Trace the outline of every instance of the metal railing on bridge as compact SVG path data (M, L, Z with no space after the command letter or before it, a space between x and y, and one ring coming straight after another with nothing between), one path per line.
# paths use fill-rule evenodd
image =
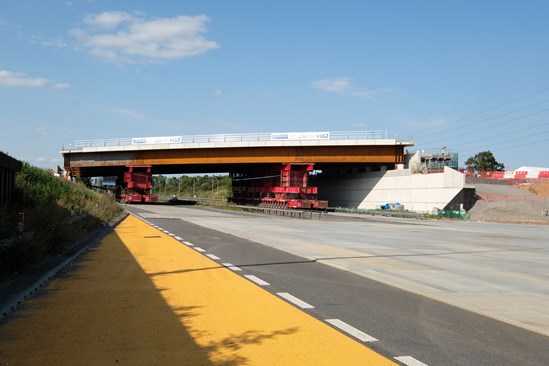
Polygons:
M242 134L222 134L177 136L180 144L218 143L223 142L246 142L269 141L273 141L273 133L246 133ZM407 142L412 141L411 137L388 136L387 131L383 130L373 130L369 131L342 131L328 132L330 138L318 140L377 140L394 139L400 142ZM134 138L113 138L109 139L78 140L66 147L64 145L62 150L80 150L84 148L97 147L106 147L129 146L133 145Z

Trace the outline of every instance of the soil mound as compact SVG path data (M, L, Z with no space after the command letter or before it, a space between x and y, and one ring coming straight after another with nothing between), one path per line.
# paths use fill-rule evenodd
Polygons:
M470 211L470 219L474 221L489 221L513 223L526 223L549 224L549 216L544 215L549 209L549 182L532 182L522 183L516 186L510 185L479 183L475 184L476 189L476 193L479 199Z

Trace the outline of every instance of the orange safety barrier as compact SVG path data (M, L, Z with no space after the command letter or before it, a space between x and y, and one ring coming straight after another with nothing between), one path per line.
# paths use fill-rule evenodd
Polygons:
M520 179L525 178L528 173L529 172L523 171L519 171L521 172L515 172L515 176L513 176L517 179Z

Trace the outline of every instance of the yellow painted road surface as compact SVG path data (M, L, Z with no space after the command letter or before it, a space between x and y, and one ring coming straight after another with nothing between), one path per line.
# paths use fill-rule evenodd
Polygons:
M119 225L101 244L84 256L72 270L51 282L40 294L29 300L5 322L0 325L0 365L223 365L394 365L394 363L279 298L165 234L130 216Z

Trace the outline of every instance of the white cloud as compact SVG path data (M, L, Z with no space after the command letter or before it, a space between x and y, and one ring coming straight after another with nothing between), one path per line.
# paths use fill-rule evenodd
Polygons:
M43 46L49 47L64 48L69 46L62 38L58 37L53 37L39 33L30 33L24 30L24 28L19 25L10 23L1 19L0 20L0 31L3 27L18 38L22 40L31 44L39 44Z
M38 33L33 33L17 32L18 37L32 44L39 44L43 46L49 47L64 48L68 47L67 43L61 38L57 37L52 37Z
M57 38L47 37L40 34L35 34L31 36L30 35L31 43L38 43L44 46L49 47L65 48L67 45L63 39L59 38Z
M223 91L219 89L218 89L214 91L213 94L215 96L221 96L223 93Z
M82 27L73 29L71 33L77 40L82 48L86 49L96 58L118 63L150 63L161 62L198 55L219 47L216 42L207 40L201 34L205 32L205 23L210 19L205 15L193 16L179 16L171 18L145 19L142 14L133 15L125 12L104 12L97 14L89 14L84 18Z
M0 70L0 86L10 87L33 88L39 88L49 86L51 85L54 89L64 89L69 87L70 85L66 83L56 83L47 79L43 78L34 78L30 77L23 73L19 72L15 72L7 70Z
M42 78L32 78L23 73L18 72L14 72L6 70L0 70L0 86L15 87L32 87L30 88L39 87L43 87L47 85L50 81L46 79Z
M353 84L351 79L347 77L337 77L333 78L322 79L312 82L312 87L316 89L331 92L337 93L350 96L370 98L378 94L379 92L362 89L354 85Z
M88 14L83 20L84 23L88 25L104 29L112 29L119 25L120 23L133 21L133 16L125 12L117 11L111 12L105 12L97 14Z
M351 87L350 78L331 78L329 79L325 79L314 81L311 85L316 89L323 90L333 92L343 92L348 91Z
M53 85L53 89L62 90L62 89L66 89L70 87L70 84L68 83L57 83Z

